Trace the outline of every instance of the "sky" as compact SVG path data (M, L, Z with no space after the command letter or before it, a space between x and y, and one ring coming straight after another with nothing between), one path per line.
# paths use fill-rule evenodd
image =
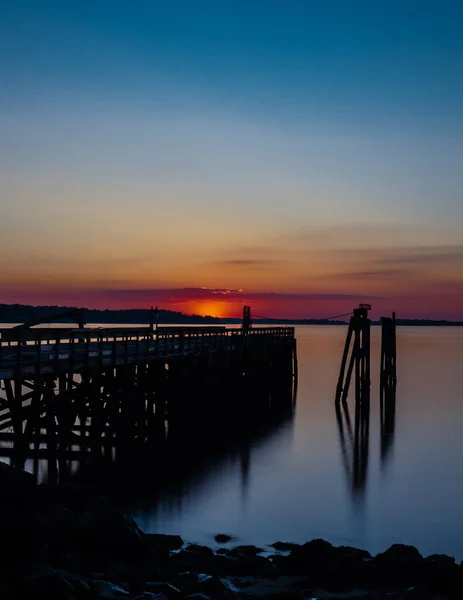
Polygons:
M214 316L240 316L243 304L250 304L253 313L271 317L322 318L346 312L362 302L371 302L374 317L396 310L398 317L463 319L463 3L459 0L322 0L66 0L2 0L0 16L0 302L84 306L94 308L158 307Z

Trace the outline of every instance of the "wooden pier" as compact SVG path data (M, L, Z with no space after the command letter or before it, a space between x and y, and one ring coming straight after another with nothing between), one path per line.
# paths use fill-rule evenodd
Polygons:
M48 456L78 448L80 452L104 453L106 447L163 440L196 439L197 443L226 435L262 418L263 414L293 407L297 364L294 328L287 327L237 328L216 327L76 328L55 328L38 328L0 329L0 438L14 442L14 453L25 457L46 452Z

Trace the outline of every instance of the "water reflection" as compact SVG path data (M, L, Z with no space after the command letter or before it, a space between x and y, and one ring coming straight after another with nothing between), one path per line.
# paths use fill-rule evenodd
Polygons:
M139 512L151 516L156 515L158 508L168 506L170 511L180 513L191 497L207 489L209 484L234 469L239 476L239 485L242 505L247 503L254 451L276 436L283 429L287 431L292 428L296 400L295 389L289 377L259 386L241 386L238 390L230 387L228 392L217 386L211 389L211 397L222 398L226 405L231 406L230 395L235 399L235 414L214 422L200 413L195 420L191 415L188 422L174 415L161 435L152 431L150 438L142 437L128 441L126 437L101 437L96 440L91 436L92 426L91 417L87 424L88 434L75 435L71 438L60 436L58 429L51 437L44 428L37 429L33 440L25 446L17 444L17 438L11 433L0 433L0 458L19 468L24 468L34 474L38 483L72 482L95 485L106 497L132 512ZM175 431L175 437L168 429Z
M396 391L395 386L391 387L381 387L380 396L380 428L381 448L380 452L381 458L381 465L384 468L392 453L392 449L394 440L396 411Z
M356 403L355 411L354 430L352 424L347 403L340 403L335 405L336 409L336 414L343 464L349 486L354 499L363 501L365 494L368 470L369 448L369 406L361 407L360 403Z
M356 501L364 502L367 484L369 456L370 414L370 405L369 398L364 398L355 403L354 424L353 428L347 402L335 403L337 425L343 466L352 497ZM393 387L382 387L380 393L380 459L383 470L391 457L394 441L396 405L396 390L394 385Z
M27 458L22 458L22 464L18 463L13 440L8 436L0 437L0 456L2 460L9 459L34 474L38 483L65 482L92 485L117 506L137 516L141 526L148 531L162 528L162 521L168 516L175 519L188 512L190 508L207 496L218 483L231 476L235 482L236 499L241 511L245 511L248 503L253 472L253 461L262 448L272 444L280 451L285 447L282 438L291 441L294 418L294 406L277 414L263 416L263 424L253 432L231 441L219 443L216 439L206 442L145 447L101 447L101 452L81 452L76 446L68 447L57 456L54 452L49 452L45 444L35 450L31 449Z
M347 331L341 327L306 326L298 329L299 375L297 414L277 419L260 434L255 431L245 439L224 444L201 444L202 436L196 435L184 449L169 448L169 461L161 449L152 448L150 459L137 465L121 452L116 455L116 463L84 464L77 454L69 466L69 477L74 481L97 481L102 487L117 479L120 495L125 495L138 524L147 532L179 533L186 540L209 544L217 532L239 536L239 543L265 545L278 539L303 543L309 539L323 537L335 544L362 547L373 553L382 552L394 542L416 545L423 554L444 553L463 559L463 522L461 518L461 499L463 495L463 467L462 454L463 406L461 400L463 385L463 328L400 328L400 378L397 396L381 407L379 369L373 369L369 428L356 428L354 395L349 398L347 410L341 405L336 413L333 409L333 392L339 373L339 356ZM377 365L380 355L380 328L372 327L372 358ZM46 476L46 465L41 455L38 464L42 482ZM169 470L173 464L182 466L177 477L172 477ZM131 466L139 473L137 486L131 483ZM247 406L243 403L242 417L248 416ZM117 478L125 469L126 478Z

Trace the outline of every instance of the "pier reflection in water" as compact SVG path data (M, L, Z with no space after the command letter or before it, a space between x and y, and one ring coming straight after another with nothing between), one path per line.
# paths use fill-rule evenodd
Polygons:
M277 372L270 378L267 371L257 371L233 382L224 391L222 381L212 379L199 390L190 390L190 402L195 402L195 394L201 393L202 400L229 408L224 412L216 409L207 413L189 410L173 412L156 432L151 432L151 436L134 439L101 436L97 442L92 437L91 417L79 427L83 434L62 438L57 434L50 445L46 431L40 431L24 453L24 446L17 446L13 433L0 434L0 458L34 474L38 483L74 482L95 485L108 497L131 512L146 511L155 515L157 503L170 504L173 510L178 510L186 499L209 479L215 479L223 469L238 468L242 498L246 497L253 450L277 434L283 427L286 431L292 422L296 398L295 382L290 371L284 374ZM185 402L184 391L171 388L169 399L175 407Z
M355 500L364 498L367 477L369 449L369 410L368 416L360 414L360 407L356 407L355 411L354 428L351 420L347 403L342 403L335 406L344 469L346 474L347 481Z
M335 544L362 547L373 553L381 552L393 543L414 544L423 554L446 553L463 560L463 522L460 517L463 486L462 438L463 420L461 357L463 353L463 328L413 327L397 329L400 363L397 398L381 408L379 371L380 327L371 327L372 372L369 428L357 429L357 446L354 394L348 400L348 421L342 404L337 416L333 404L333 393L339 373L339 361L346 335L345 327L297 327L299 375L296 411L285 416L275 415L259 433L256 428L235 440L221 432L223 443L195 434L183 448L167 445L169 457L154 445L145 460L131 459L123 447L115 450L115 462L110 462L110 454L99 461L82 462L77 455L69 467L69 477L74 481L93 481L108 489L110 480L116 483L116 491L144 530L150 532L179 533L185 540L209 544L216 533L228 533L239 537L237 543L268 544L278 539L303 543L309 539L321 537ZM47 477L45 459L40 458L38 465L41 482ZM214 398L217 404L225 391L222 386ZM248 412L243 405L242 419L249 418ZM345 456L342 450L341 430L344 436ZM31 456L25 466L32 471Z
M381 448L381 463L384 468L392 452L395 432L396 410L396 391L395 387L389 389L381 388L380 407L380 426Z
M368 405L363 409L358 403L354 409L354 418L352 422L347 402L335 405L336 416L343 466L348 484L355 502L363 501L367 484L368 469L370 446L370 409ZM380 453L381 467L385 467L392 453L394 440L395 424L396 392L394 388L381 393L380 408Z

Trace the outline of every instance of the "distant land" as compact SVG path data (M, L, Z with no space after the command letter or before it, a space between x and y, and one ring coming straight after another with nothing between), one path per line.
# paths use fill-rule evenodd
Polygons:
M66 311L74 310L78 307L54 306L35 306L16 304L0 304L0 323L21 323L49 319L53 316ZM144 309L102 310L90 309L84 309L85 322L89 324L150 324L150 309ZM240 323L242 319L234 318L221 318L209 316L189 315L174 311L159 309L159 321L160 325L173 324L192 324L200 325L213 324L218 325ZM254 319L254 324L315 325L347 325L346 321L319 319ZM402 326L463 326L463 321L430 320L422 319L397 319L397 325ZM74 322L69 318L55 319L55 323L69 323ZM380 321L373 321L377 325Z

